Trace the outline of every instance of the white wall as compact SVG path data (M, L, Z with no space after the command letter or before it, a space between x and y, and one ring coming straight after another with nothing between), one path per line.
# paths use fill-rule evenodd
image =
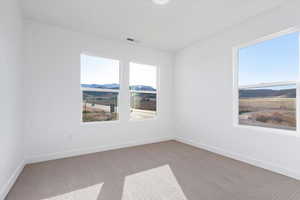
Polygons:
M170 138L172 133L170 130L171 116L172 66L173 56L168 53L136 46L125 43L118 43L106 40L90 35L74 32L53 26L27 21L25 27L25 42L26 62L27 66L25 74L26 108L25 124L27 156L30 162L50 159L102 150L104 149L162 140ZM122 99L126 99L126 102L121 102L120 113L121 120L118 122L103 122L82 125L80 121L81 111L80 78L80 53L87 52L93 55L117 59L121 60L123 70L128 74L126 62L132 61L159 66L160 74L159 115L157 120L151 120L128 122L128 112L129 96L127 92L120 94ZM128 81L125 75L123 79L124 84ZM125 84L120 87L128 88Z
M283 7L279 7L248 20L237 26L229 28L209 38L205 41L194 45L184 49L177 54L174 72L174 81L175 95L176 119L174 123L176 125L177 137L183 141L220 153L249 162L253 164L277 171L295 177L300 178L300 137L286 135L284 131L266 131L263 129L258 129L239 128L233 126L233 92L232 88L233 82L233 70L232 47L294 26L300 24L300 1L290 1Z
M0 199L3 199L12 183L16 174L22 166L23 158L23 143L21 131L21 117L22 113L21 100L22 95L21 84L21 61L22 57L21 53L22 43L22 24L19 6L17 0L2 0L0 3L0 89L1 93L0 102L0 108L1 112L0 119L0 125L1 129L0 134L0 159L1 157L0 166Z

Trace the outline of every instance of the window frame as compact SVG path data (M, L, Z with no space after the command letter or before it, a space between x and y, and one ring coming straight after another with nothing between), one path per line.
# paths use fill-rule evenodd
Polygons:
M121 59L109 57L107 56L102 56L95 54L86 52L82 52L81 54L80 52L80 74L79 79L80 79L79 83L80 97L80 125L84 126L87 125L91 125L106 124L115 123L119 124L121 119L120 110L121 107L120 100L122 88L122 76L123 72L122 63ZM81 71L83 63L83 59L81 58L84 56L96 57L106 59L117 61L118 61L119 73L119 88L118 90L114 89L109 89L89 88L85 88L85 90L83 90L83 87L81 87ZM98 91L110 92L114 92L118 93L117 98L117 105L118 117L116 120L102 121L97 121L85 122L81 119L83 119L82 107L83 103L83 91Z
M128 117L130 122L148 121L153 120L157 120L159 117L159 106L160 88L160 68L158 64L153 64L145 63L133 60L130 60L128 63L128 93L129 103L128 105L129 115ZM141 119L134 119L130 117L131 103L130 101L131 95L132 90L130 90L130 69L131 63L143 65L146 65L151 66L156 68L156 105L156 114L155 116L151 118ZM134 91L136 91L135 89ZM138 90L137 92L139 92Z
M300 66L300 27L294 27L279 32L262 37L258 39L235 46L232 49L233 78L233 87L232 85L233 97L233 126L237 128L242 128L255 130L260 131L264 131L272 133L279 133L279 134L295 136L300 137L300 107ZM261 83L246 85L239 86L239 49L277 38L278 37L293 33L299 32L299 45L299 50L298 73L296 81L289 81L269 82ZM295 83L296 89L296 130L278 129L278 128L255 126L249 125L239 124L239 88L256 88L272 86L280 86L291 85Z

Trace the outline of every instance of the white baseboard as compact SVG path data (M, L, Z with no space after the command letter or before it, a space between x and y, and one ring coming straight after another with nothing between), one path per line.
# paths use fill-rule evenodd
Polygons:
M250 164L255 166L281 174L295 179L300 180L300 172L295 171L282 167L278 166L275 164L255 159L243 156L243 155L237 153L229 152L225 150L219 148L196 142L180 137L175 137L175 141L176 140L183 143L188 144L195 147L207 150L214 153L218 154L237 160Z
M116 145L104 146L91 148L81 149L77 149L69 151L61 152L50 154L37 156L33 156L26 159L20 164L11 176L5 185L1 188L0 193L0 200L4 200L14 184L24 168L26 164L34 163L39 162L64 158L76 156L93 153L110 150L136 146L166 141L173 140L174 138L170 136L170 137L159 138L141 141L138 141Z
M103 146L91 148L81 149L77 149L69 151L59 152L51 154L42 155L29 157L25 161L21 163L4 186L0 191L0 200L4 200L6 196L15 182L22 171L26 163L27 164L58 159L87 154L116 149L154 143L172 140L176 140L180 142L188 144L198 148L204 149L221 155L253 165L259 167L281 174L300 180L300 173L292 170L277 166L274 164L254 159L246 157L242 155L235 153L229 152L219 148L214 147L197 142L192 141L184 138L178 137L168 137L146 140L142 141L138 141L116 145Z
M167 137L152 139L140 141L131 142L122 144L114 145L102 146L89 148L79 149L69 150L67 151L41 155L28 157L26 160L27 165L28 164L35 163L52 160L70 157L82 155L99 152L117 149L142 145L147 144L155 143L165 141L173 140L175 138L170 136L171 137Z
M12 187L21 173L24 168L25 164L25 161L22 161L21 163L16 169L7 182L1 189L0 192L0 200L4 200Z

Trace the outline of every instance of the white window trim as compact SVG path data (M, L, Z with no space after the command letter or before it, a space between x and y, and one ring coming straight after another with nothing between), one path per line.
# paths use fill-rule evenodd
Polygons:
M84 91L88 91L103 92L109 92L114 93L118 93L121 91L118 89L109 89L95 88L89 88L81 87L81 90Z
M146 62L137 62L133 60L123 58L104 56L97 54L85 51L80 54L80 69L83 64L81 59L82 55L97 57L107 59L115 60L119 62L119 79L120 89L111 89L89 88L81 87L81 83L79 83L80 103L80 117L79 121L81 126L91 126L95 125L96 126L108 124L118 124L122 123L126 121L134 122L147 121L157 120L160 115L159 109L160 95L160 66L157 64L149 64ZM153 118L143 119L130 119L130 108L131 110L130 101L130 95L132 91L129 88L129 84L130 76L129 78L130 63L134 63L156 67L156 91L147 91L133 90L133 92L142 93L151 93L156 94L156 114ZM118 93L118 120L105 121L83 122L82 119L82 102L83 104L82 93L84 91L90 91L111 92ZM80 73L81 75L81 70Z
M299 38L300 36L300 28L294 27L289 29L273 34L266 36L250 42L245 43L241 45L238 45L232 48L233 56L232 54L233 64L233 116L232 114L233 120L233 126L237 128L243 128L251 130L262 131L273 133L277 133L282 135L286 135L300 137L300 80L300 59L299 60L298 80L293 81L271 82L246 85L239 86L238 81L238 75L239 70L238 59L238 49L253 45L282 36L288 34L294 33L295 32L299 32ZM273 86L281 86L290 85L295 83L296 87L296 130L290 130L280 129L268 127L253 126L249 125L243 125L239 124L239 89L244 88L255 88ZM299 43L300 48L300 42Z
M159 65L154 64L150 64L132 60L128 62L128 81L129 81L130 81L130 64L132 63L136 64L147 65L152 66L156 68L156 91L150 91L132 90L128 90L129 103L128 107L129 111L129 120L130 122L149 121L155 120L159 119L160 114L159 110L160 90L160 69ZM156 94L156 114L154 117L145 119L134 119L130 117L131 104L130 102L131 92L142 93L151 93ZM128 88L130 85L130 83L128 82Z
M109 124L119 124L120 122L120 97L122 81L122 74L123 72L121 60L119 59L109 57L101 56L95 54L83 52L80 55L80 69L83 64L82 61L82 56L84 55L88 56L97 57L101 58L114 60L119 62L119 84L120 88L118 89L107 89L93 88L89 88L81 87L81 82L79 83L80 95L80 125L82 126L86 126L86 125L90 126L90 125ZM82 91L94 91L107 92L111 92L118 93L118 99L117 104L118 110L118 118L117 120L103 121L97 121L87 122L83 122L82 118L83 118L82 110L83 100L82 95L83 95ZM81 69L80 71L80 76L81 74Z
M158 92L154 91L150 91L136 90L130 90L130 92L137 93L144 93L151 94L155 94Z

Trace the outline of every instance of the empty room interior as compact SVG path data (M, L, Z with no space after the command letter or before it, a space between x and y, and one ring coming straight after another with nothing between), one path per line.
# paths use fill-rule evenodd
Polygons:
M255 0L249 1L223 0L0 0L0 85L1 89L0 108L0 200L300 200L300 8L300 0Z

